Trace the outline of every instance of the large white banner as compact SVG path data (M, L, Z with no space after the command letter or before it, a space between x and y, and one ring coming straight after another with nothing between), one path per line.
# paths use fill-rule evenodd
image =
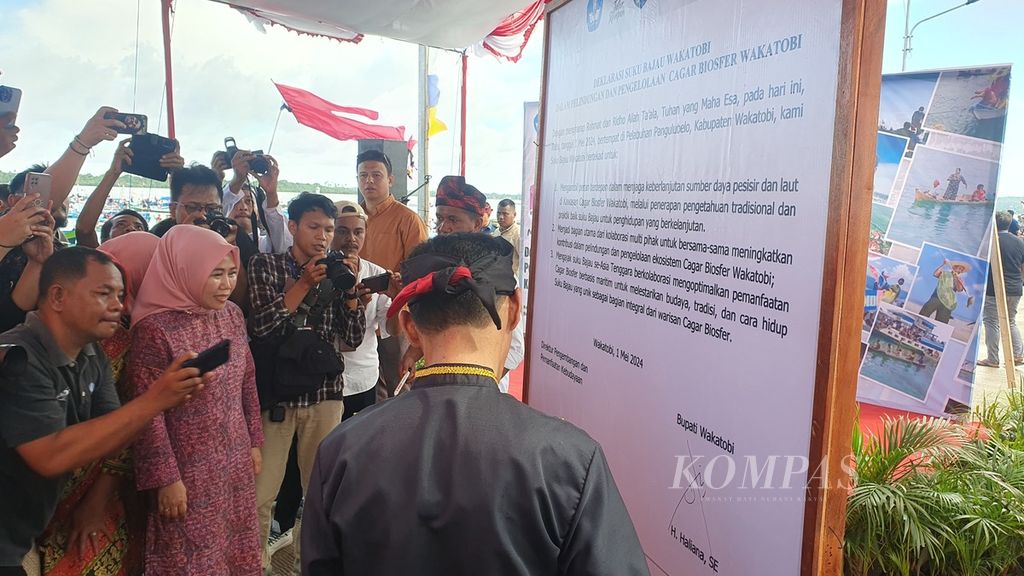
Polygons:
M533 406L581 426L603 444L655 574L795 575L799 572L832 153L842 0L574 0L551 14L542 167L533 298L529 400Z

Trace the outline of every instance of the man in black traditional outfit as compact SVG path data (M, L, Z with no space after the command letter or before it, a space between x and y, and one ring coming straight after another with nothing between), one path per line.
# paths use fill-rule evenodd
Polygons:
M313 576L342 574L547 575L648 575L647 564L633 526L598 443L568 422L543 415L498 390L497 383L520 313L521 303L511 265L511 247L506 241L480 234L454 234L435 238L418 247L402 265L404 288L391 306L413 344L422 347L427 367L418 371L415 389L365 410L340 425L321 444L307 492L302 531L303 574Z

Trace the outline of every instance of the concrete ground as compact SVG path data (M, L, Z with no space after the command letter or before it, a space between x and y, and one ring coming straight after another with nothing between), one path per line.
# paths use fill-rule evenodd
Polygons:
M1000 395L1004 395L1008 388L1004 367L994 368L976 365L974 390L972 398L972 407L977 407L987 402L998 401ZM1015 366L1016 387L1019 391L1024 381L1024 366ZM986 334L982 325L980 337L980 344L979 359L986 358ZM1022 299L1017 312L1018 325L1020 326L1019 321L1024 320L1024 299Z

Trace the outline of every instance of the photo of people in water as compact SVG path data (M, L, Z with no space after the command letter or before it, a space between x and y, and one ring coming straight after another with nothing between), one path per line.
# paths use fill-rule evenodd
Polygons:
M922 316L953 327L953 338L965 343L971 338L980 317L987 279L988 265L986 261L931 244L925 244L918 261L918 271L905 308Z
M931 72L922 74L908 74L884 77L881 85L879 113L879 131L908 139L908 144L905 154L911 157L916 146L927 143L929 136L925 127L925 120L939 77L939 73Z
M988 230L994 209L995 189L999 166L998 162L956 154L919 145L907 176L903 190L887 235L888 240L917 247L926 242L944 246L968 254L978 254L982 245L988 247Z
M942 72L936 87L932 103L924 123L924 129L954 133L966 136L999 142L1003 141L1009 99L1010 71L1008 67L996 67Z
M935 372L952 331L950 327L897 308L892 308L882 305L879 309L867 345L867 349L861 367L861 376L922 401L926 399Z

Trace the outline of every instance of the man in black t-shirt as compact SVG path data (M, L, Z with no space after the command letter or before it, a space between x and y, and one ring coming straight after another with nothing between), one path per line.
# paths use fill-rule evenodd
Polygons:
M30 553L36 538L41 535L56 508L66 474L122 449L157 415L190 399L203 382L196 368L180 369L187 357L178 358L148 391L120 408L110 365L97 343L114 335L121 320L123 277L109 256L90 248L73 247L52 255L43 266L39 282L38 310L27 314L26 322L0 335L0 520L0 575L24 574L23 564L35 570L40 561Z
M995 218L998 235L1001 261L1014 360L1015 365L1024 365L1024 348L1016 322L1016 313L1022 294L1022 279L1024 275L1024 241L1009 232L1013 216L1007 212L997 212ZM983 313L987 351L987 358L977 361L980 366L999 367L1000 332L999 321L991 265L990 267Z

